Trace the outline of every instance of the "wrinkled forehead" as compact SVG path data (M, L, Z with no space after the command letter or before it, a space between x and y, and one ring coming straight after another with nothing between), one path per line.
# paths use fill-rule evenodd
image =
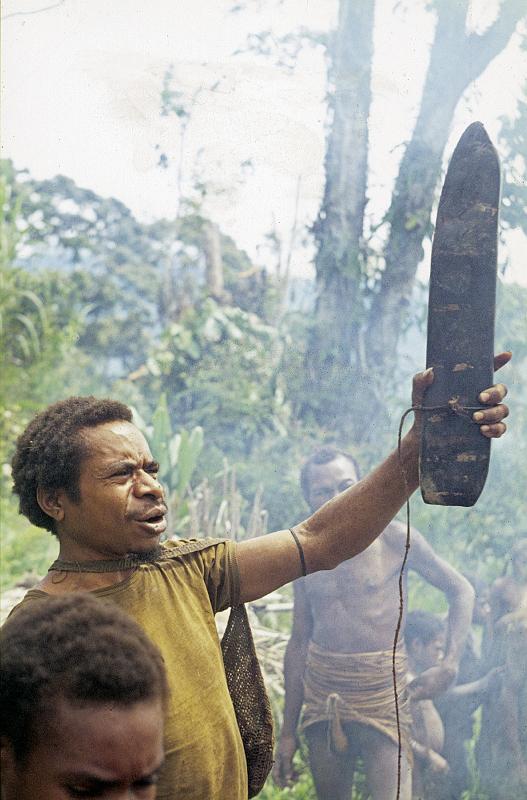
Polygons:
M358 476L354 464L344 456L340 455L331 461L324 464L311 464L309 469L308 482L311 489L323 485L338 485L347 480L358 481Z
M163 755L163 708L161 698L154 697L129 703L70 700L60 695L49 706L49 711L41 720L35 743L47 749L46 755L60 764L60 771L87 775L101 781L124 780L131 776L149 773L158 767ZM130 742L134 742L136 746L130 747Z
M96 458L115 460L114 459L152 460L152 456L149 446L143 434L135 425L126 421L120 420L101 424L94 427L85 428L80 431L81 438L87 450L86 457L91 459Z

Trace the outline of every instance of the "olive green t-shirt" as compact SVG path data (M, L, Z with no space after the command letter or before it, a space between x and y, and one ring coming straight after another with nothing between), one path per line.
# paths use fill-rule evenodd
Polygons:
M170 691L165 733L166 760L157 793L158 800L244 800L248 797L246 760L226 682L220 645L215 624L214 613L239 603L239 581L234 542L213 540L198 540L194 543L204 549L141 566L123 582L91 592L103 600L115 603L134 618L160 650L165 662ZM30 590L22 602L48 596L40 590ZM165 542L166 548L180 547L184 542Z

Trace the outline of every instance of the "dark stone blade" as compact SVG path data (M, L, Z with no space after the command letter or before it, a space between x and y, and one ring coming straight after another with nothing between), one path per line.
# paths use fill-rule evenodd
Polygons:
M493 358L500 172L497 154L482 124L476 121L465 130L451 158L440 199L432 250L428 314L427 367L434 367L435 380L425 395L424 405L439 409L424 412L419 465L421 493L426 503L446 505L473 506L485 485L490 456L490 441L481 435L478 425L472 422L472 411L462 412L463 407L479 407L478 394L493 383Z

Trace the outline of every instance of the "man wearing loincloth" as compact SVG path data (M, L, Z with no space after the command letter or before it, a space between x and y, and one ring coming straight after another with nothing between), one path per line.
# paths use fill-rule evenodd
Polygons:
M303 705L302 728L308 743L309 759L318 798L322 800L350 800L357 759L361 757L372 800L394 800L397 785L398 737L392 670L393 642L399 611L398 584L406 537L405 525L393 520L378 538L362 553L328 573L310 575L295 582L293 626L285 657L285 701L283 726L277 751L274 777L281 786L294 779L293 757L298 747L297 730ZM471 620L474 592L468 581L434 552L419 532L412 529L408 566L445 594L449 604L447 646L442 663L419 676L418 696L428 696L448 686L455 678L461 653ZM358 465L350 454L331 447L324 447L315 452L304 465L301 474L301 485L308 505L314 511L359 481ZM401 761L401 800L411 797L411 754L409 746L410 719L407 704L407 666L402 643L395 654L403 757ZM404 576L404 597L408 593Z

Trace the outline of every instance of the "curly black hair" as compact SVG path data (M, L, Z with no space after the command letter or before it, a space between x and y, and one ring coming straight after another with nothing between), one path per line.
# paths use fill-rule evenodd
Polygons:
M135 621L116 606L108 604L86 593L73 593L66 595L30 601L12 614L3 627L0 636L2 652L0 672L0 698L3 711L0 727L0 733L11 743L15 757L21 763L36 740L39 719L42 714L53 713L53 706L59 697L75 703L115 703L122 706L129 706L139 701L160 699L165 706L168 691L162 656Z
M71 397L53 404L34 417L18 439L12 462L13 492L19 496L19 511L35 525L56 534L54 520L42 510L37 501L37 491L39 487L48 490L64 489L73 502L80 500L78 486L81 462L87 453L85 441L78 434L81 429L96 426L103 423L122 420L130 422L133 414L126 405L114 400L88 397Z
M327 445L319 448L310 455L301 468L300 477L300 481L301 489L304 497L308 502L310 483L310 473L312 465L323 465L331 462L341 456L347 459L354 467L357 477L360 477L360 470L357 462L353 455L343 450L331 445Z

